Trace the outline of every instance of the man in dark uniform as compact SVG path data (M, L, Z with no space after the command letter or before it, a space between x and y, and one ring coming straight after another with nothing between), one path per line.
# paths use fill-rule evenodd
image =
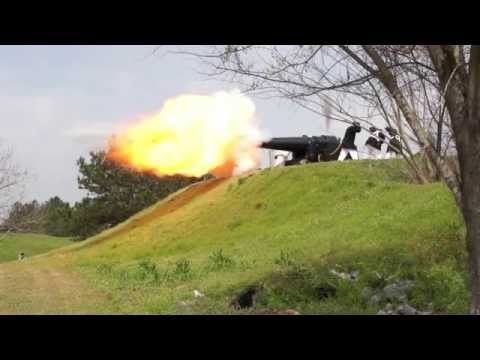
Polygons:
M373 126L369 128L371 134L367 140L365 144L367 150L368 158L373 160L377 159L381 159L382 155L381 152L381 148L386 138L382 131Z
M387 136L389 141L388 142L388 146L385 157L386 159L395 158L401 151L401 140L396 129L390 127L386 127L385 130L386 130L388 134Z
M357 148L355 144L355 137L357 133L361 132L361 128L359 122L353 122L353 124L347 128L343 139L341 145L341 151L338 160L341 161L345 160L349 155L352 160L358 160L358 153Z

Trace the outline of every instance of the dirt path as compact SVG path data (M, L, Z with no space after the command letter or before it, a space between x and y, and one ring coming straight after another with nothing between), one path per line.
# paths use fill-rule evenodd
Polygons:
M79 275L66 270L59 266L46 265L39 261L31 262L27 259L23 262L15 262L0 264L0 314L59 314L88 313L95 312L96 306L99 301L105 301L105 295L87 285Z
M86 283L82 276L67 269L66 264L69 264L69 253L74 252L80 248L89 247L148 223L160 217L174 212L191 201L196 197L213 189L225 181L225 179L215 179L205 182L194 184L182 192L168 200L146 215L132 220L128 223L89 242L69 251L62 249L59 253L54 252L47 258L41 257L0 264L0 314L62 314L103 313L119 313L108 295Z

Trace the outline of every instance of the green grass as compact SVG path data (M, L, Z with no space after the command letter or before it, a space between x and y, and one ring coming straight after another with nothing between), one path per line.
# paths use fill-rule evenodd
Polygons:
M39 234L4 234L0 233L0 262L5 262L7 261L16 260L20 252L24 252L28 257L47 252L54 249L71 244L70 239Z
M392 280L409 278L416 282L409 292L409 303L421 309L431 307L439 313L466 313L468 308L463 225L451 195L443 184L415 185L405 179L399 161L359 161L344 163L326 163L265 170L254 175L229 179L170 212L153 215L190 193L192 188L180 192L142 212L117 227L84 242L49 254L38 261L79 274L107 297L95 304L92 312L150 314L175 313L243 313L260 309L276 309L293 308L304 314L374 314L386 304L370 305L361 295L364 288L378 286L375 273L383 274ZM237 311L230 306L232 299L251 284L261 288L255 309ZM358 270L360 274L358 282L345 281L330 275L331 268L340 271ZM337 290L336 296L322 299L319 295L319 287L334 286ZM201 291L206 297L193 299L193 289Z

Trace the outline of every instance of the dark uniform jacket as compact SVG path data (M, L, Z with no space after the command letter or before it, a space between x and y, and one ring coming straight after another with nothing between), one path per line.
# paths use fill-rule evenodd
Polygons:
M355 137L357 132L358 134L361 130L360 126L352 125L346 129L345 135L342 141L342 147L347 149L356 150L357 150L357 148L355 144Z
M377 130L378 131L373 132L372 136L369 137L366 142L366 145L368 145L372 147L378 149L376 150L381 150L381 147L386 137L385 136L382 132Z
M390 139L388 149L387 147L387 152L393 152L397 154L399 153L399 150L401 150L401 143L399 135L395 135Z
M393 152L397 154L401 151L401 140L396 129L389 127L385 128L389 135L389 145L387 149L387 152Z

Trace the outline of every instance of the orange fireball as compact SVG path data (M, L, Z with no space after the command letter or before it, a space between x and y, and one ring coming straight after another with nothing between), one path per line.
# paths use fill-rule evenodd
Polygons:
M181 175L197 177L210 173L220 176L229 176L249 170L258 165L259 161L258 145L261 141L260 133L254 123L255 106L251 100L237 92L220 92L210 96L194 95L183 95L167 100L160 111L139 120L111 139L107 156L111 160L140 171L152 172L159 176L170 175Z

